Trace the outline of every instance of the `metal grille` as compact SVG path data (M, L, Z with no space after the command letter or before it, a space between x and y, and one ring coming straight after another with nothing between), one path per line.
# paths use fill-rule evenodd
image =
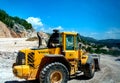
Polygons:
M28 65L31 65L29 66L34 67L34 53L32 52L28 54Z

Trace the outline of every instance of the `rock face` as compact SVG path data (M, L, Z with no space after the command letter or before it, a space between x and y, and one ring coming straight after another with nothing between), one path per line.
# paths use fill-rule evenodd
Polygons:
M15 23L12 30L15 32L16 32L18 38L19 36L20 38L23 37L27 37L27 33L23 26L17 23Z
M12 37L11 34L11 32L4 23L0 21L0 38L11 37Z
M22 38L34 36L36 33L34 31L28 30L28 31L24 29L24 27L22 25L15 23L12 29L11 29L4 24L4 23L0 21L0 38Z
M12 37L14 38L18 38L18 35L12 30L10 30L11 32Z
M47 45L47 44L49 37L46 33L40 31L39 33L42 38L42 45L46 47Z

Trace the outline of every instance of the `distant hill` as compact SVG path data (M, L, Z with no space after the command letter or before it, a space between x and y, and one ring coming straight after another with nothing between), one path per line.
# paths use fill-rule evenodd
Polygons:
M15 24L19 24L23 26L25 26L23 27L27 30L28 29L32 29L32 25L25 20L21 18L17 17L13 17L9 15L3 10L0 9L0 21L1 21L7 25L8 27L13 28L14 24L17 23Z
M109 47L116 47L120 48L120 39L107 39L103 40L99 40L98 43L103 44Z
M13 38L20 37L26 37L33 32L34 32L34 30L31 24L29 23L25 20L21 18L17 17L13 17L9 15L3 10L0 9L0 38L3 37L1 38L5 37L3 38L7 37L5 38L10 37L15 37Z
M120 43L120 39L106 39L102 40L99 40L99 42L106 43Z
M95 43L96 45L100 45L99 44L108 46L109 48L112 47L116 47L120 48L120 39L107 39L101 40L97 40L91 37L87 37L81 36L82 37L80 38L88 43Z
M85 51L92 53L96 53L100 54L100 53L113 55L114 56L120 56L120 39L109 39L99 40L93 39L95 38L81 36L81 42L82 40L83 44L85 44L84 50L85 49L87 50Z
M80 35L81 40L85 40L86 42L97 43L99 41L91 37L87 37Z

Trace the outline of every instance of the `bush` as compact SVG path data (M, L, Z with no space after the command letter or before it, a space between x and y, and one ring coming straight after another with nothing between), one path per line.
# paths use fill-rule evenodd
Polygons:
M94 53L94 49L93 51L92 47L88 47L86 50L87 52Z

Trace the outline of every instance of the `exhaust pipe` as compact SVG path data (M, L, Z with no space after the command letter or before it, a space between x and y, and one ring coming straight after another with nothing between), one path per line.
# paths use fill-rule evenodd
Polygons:
M39 49L42 44L42 38L39 33L40 32L37 32L37 36L39 40L39 41L38 47Z

